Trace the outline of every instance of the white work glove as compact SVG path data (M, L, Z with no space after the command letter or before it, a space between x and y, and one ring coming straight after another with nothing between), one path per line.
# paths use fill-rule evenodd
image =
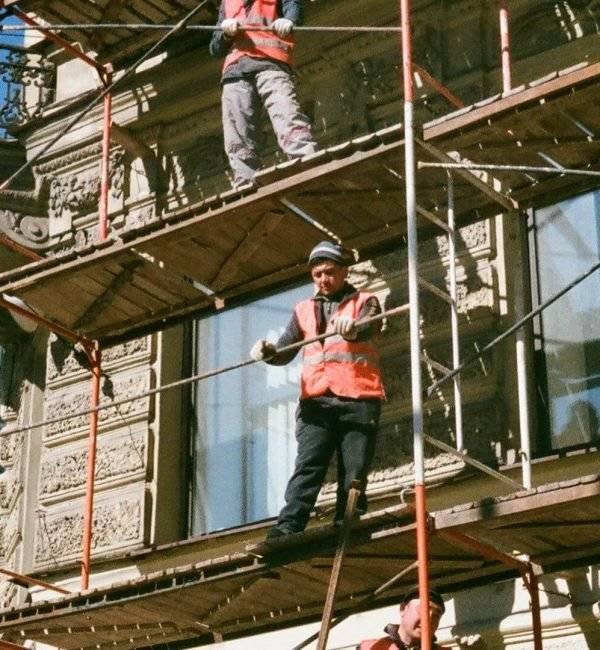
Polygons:
M289 36L293 30L294 24L292 21L286 18L278 18L271 25L273 29L278 36L282 38Z
M356 326L356 322L353 318L346 316L340 316L335 319L333 324L334 330L339 335L348 340L352 340L356 339L357 333Z
M222 21L220 25L223 32L227 37L232 38L237 34L239 28L239 24L237 20L231 18L227 18Z
M250 352L250 356L253 360L258 361L264 360L273 357L276 352L276 346L269 342L264 339L259 339L253 346Z

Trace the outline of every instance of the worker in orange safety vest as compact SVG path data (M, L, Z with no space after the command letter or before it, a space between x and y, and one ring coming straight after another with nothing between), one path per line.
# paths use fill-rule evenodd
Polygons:
M222 112L225 149L233 175L233 186L254 182L255 173L260 167L258 148L261 132L259 119L263 104L267 111L281 150L292 159L316 152L317 147L313 137L309 120L302 112L297 98L293 76L294 26L303 23L302 0L222 0L218 20L219 30L215 30L209 48L213 56L224 57L222 77Z
M252 348L251 357L275 365L288 364L299 350L277 354L276 349L328 332L336 335L304 346L300 398L296 416L296 437L298 444L295 468L285 491L285 504L279 515L277 523L267 534L267 540L303 530L307 523L333 454L337 452L338 485L335 520L342 521L349 488L356 479L363 486L357 506L357 513L365 513L367 506L365 491L367 476L373 457L383 392L378 352L372 339L380 332L380 322L359 326L355 322L382 312L379 302L374 295L358 290L347 282L349 255L341 246L325 240L313 248L309 257L310 272L315 291L314 296L297 304L288 325L275 345L261 338Z
M356 650L405 650L421 648L421 616L419 594L419 589L415 588L404 595L400 604L400 619L399 624L390 624L385 627L386 636L376 639L362 641ZM432 650L442 650L442 646L435 643L435 633L445 610L445 606L442 596L434 590L429 590L430 621L433 639Z

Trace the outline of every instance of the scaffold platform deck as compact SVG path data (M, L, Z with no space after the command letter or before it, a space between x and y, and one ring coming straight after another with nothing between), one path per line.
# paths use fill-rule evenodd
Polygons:
M400 239L406 232L402 159L404 142L401 124L329 148L301 160L284 163L262 171L258 177L259 186L236 189L168 213L137 229L113 234L105 241L0 274L0 292L19 296L45 318L80 335L107 344L152 328L162 328L179 319L275 286L304 275L306 253L318 240L336 236L347 246L367 254ZM599 170L600 96L600 63L564 71L425 124L417 141L417 162L502 161L506 164L550 164L586 170ZM598 178L530 174L459 169L452 173L455 179L455 210L458 226L501 211L514 210L542 201L568 183L582 188L598 184ZM443 220L446 207L447 169L427 167L417 174L418 209L421 219L422 237L437 231L434 218Z
M337 529L328 525L316 527L273 544L270 555L261 556L244 549L206 561L162 570L129 581L0 612L0 634L14 643L29 639L68 649L139 647L193 639L196 645L213 643L216 637L229 639L320 619L337 540ZM541 486L536 489L461 505L431 514L430 562L432 584L446 592L516 577L518 561L526 561L546 572L584 565L600 558L600 476L595 475ZM355 526L348 547L336 605L335 615L351 612L378 587L408 567L406 575L369 606L374 607L396 602L403 590L415 583L415 545L413 509L411 505L401 505L364 516Z

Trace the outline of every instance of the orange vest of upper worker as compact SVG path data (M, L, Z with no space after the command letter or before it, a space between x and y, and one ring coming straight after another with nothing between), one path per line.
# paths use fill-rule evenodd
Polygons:
M305 345L301 381L301 398L317 397L325 394L329 391L338 396L358 399L363 398L380 398L384 395L379 366L379 355L373 343L347 341L338 334L321 341ZM297 321L306 339L318 336L315 301L308 299L297 304L295 310ZM334 316L346 316L357 319L371 294L360 292L356 292L341 302ZM326 332L333 332L333 325L331 321L327 324Z
M398 650L399 646L389 637L383 637L385 638L366 640L361 642L360 646L360 650ZM435 642L432 646L432 650L443 650L443 648L437 644Z
M292 37L281 38L274 32L268 31L250 30L246 31L240 30L235 36L230 50L225 59L223 70L244 56L274 59L292 66L294 41ZM254 0L250 9L247 11L244 5L244 0L225 0L225 18L231 18L237 20L242 25L257 25L270 26L278 17L276 0Z

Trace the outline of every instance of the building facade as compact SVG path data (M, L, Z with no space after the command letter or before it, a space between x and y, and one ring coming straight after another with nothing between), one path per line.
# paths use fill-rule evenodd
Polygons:
M138 398L144 391L245 358L254 340L267 335L273 341L285 325L295 301L311 292L307 281L297 279L193 320L104 349L101 404L131 396L131 402L101 411L94 513L92 585L106 584L142 574L168 562L166 554L146 550L197 537L196 553L208 558L244 536L237 528L255 524L258 535L280 508L295 452L293 433L298 367L254 366L181 389ZM2 314L0 463L6 468L0 484L0 561L7 568L77 590L86 474L88 417L76 416L89 402L89 365L84 353L40 328L28 333ZM220 63L208 57L208 34L192 32L178 35L123 82L114 95L109 202L111 236L127 239L170 212L231 187L223 148L219 100ZM498 214L473 220L458 231L458 304L463 358L475 352L515 321L516 315L547 300L596 260L600 253L600 186L583 188L576 183L542 199L521 215ZM600 432L599 280L596 273L525 327L535 485L597 473ZM319 145L325 148L402 122L401 65L396 35L331 33L298 34L298 88L303 108L311 118ZM0 194L0 228L13 241L44 256L70 256L98 238L101 106L97 107L59 140L13 188ZM415 60L468 105L502 92L497 4L470 0L424 2L414 2ZM513 87L600 57L600 2L520 0L510 4ZM520 451L514 341L509 339L462 373L465 446L472 456L492 467L518 471ZM93 69L42 39L29 47L30 56L48 71L41 96L35 83L20 86L31 108L10 122L2 150L2 175L52 141L100 86ZM372 508L389 506L412 480L412 452L408 320L401 317L388 320L380 341L387 394L369 490ZM449 648L532 648L527 594L518 580L452 593L439 637ZM599 643L600 563L541 577L545 648L595 648ZM464 464L452 455L427 447L426 468L432 507L443 508L502 493L500 485L480 475L461 479ZM395 238L351 268L351 282L376 293L386 308L407 302L406 242ZM425 383L436 380L436 362L452 367L448 304L423 292L421 309ZM306 8L308 24L392 24L398 19L395 3L330 0L318 0ZM110 34L77 32L80 47L123 71L147 45L140 39L126 47ZM452 390L449 384L426 401L426 430L432 436L455 445ZM448 282L448 243L445 234L420 240L420 272L428 281L445 288ZM362 637L375 637L392 610L361 613L335 631L331 647L350 647ZM453 110L417 73L416 121L422 123ZM94 22L129 22L149 4L177 5L134 0L132 10L117 2ZM5 581L0 587L3 608L46 596ZM69 22L69 3L30 3L46 20ZM273 632L261 647L285 648L302 639L305 630ZM282 160L269 128L264 126L264 166ZM336 493L332 479L323 487L317 515L327 518ZM17 252L1 252L3 271L24 262ZM61 421L13 434L10 430L55 417ZM225 530L222 542L203 544L201 536ZM223 648L247 647L243 639L224 643ZM212 5L203 18L208 23L217 16ZM589 147L599 146L592 132Z

